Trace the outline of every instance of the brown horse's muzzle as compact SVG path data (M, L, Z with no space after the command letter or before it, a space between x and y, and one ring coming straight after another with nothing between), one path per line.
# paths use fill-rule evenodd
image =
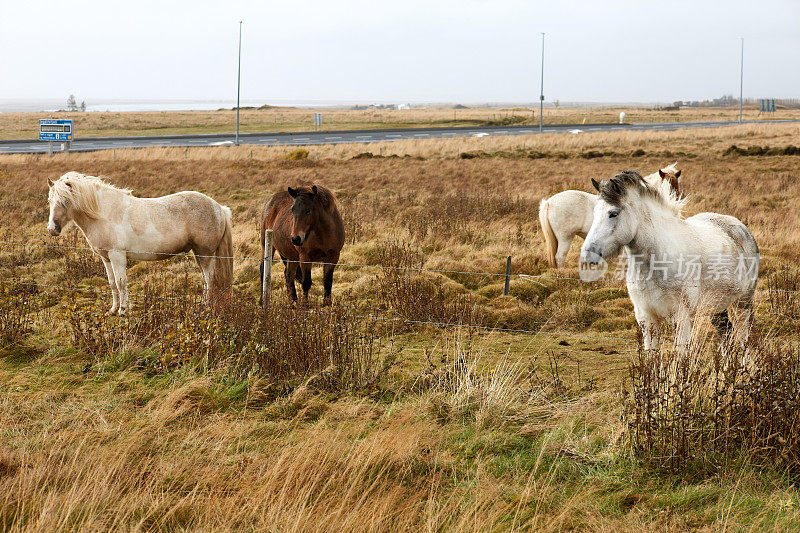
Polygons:
M303 231L301 232L297 232L297 234L292 235L290 239L293 245L298 246L302 246L307 240L310 233L309 231Z

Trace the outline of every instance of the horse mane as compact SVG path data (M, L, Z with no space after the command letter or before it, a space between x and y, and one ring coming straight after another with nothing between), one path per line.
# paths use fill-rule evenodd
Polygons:
M119 192L123 194L131 194L131 190L119 188L106 182L103 178L86 175L72 171L66 173L53 183L51 188L53 192L61 201L79 211L88 217L96 219L101 217L98 195L98 190L104 189Z
M319 200L320 204L328 211L332 211L336 204L334 195L327 187L320 185L316 185L317 191L315 198ZM313 184L299 186L298 188L299 194L313 195L312 188Z
M602 199L611 205L620 206L629 189L636 189L642 198L650 199L658 205L667 209L680 218L687 203L686 197L680 197L673 191L668 182L664 181L657 185L650 184L636 170L625 170L612 178L601 182L598 190ZM675 168L676 163L667 168Z

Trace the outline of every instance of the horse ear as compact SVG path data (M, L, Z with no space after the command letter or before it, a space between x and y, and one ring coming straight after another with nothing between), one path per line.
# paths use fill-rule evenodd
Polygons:
M288 192L291 197L296 198L297 196L297 190L290 187L288 187Z
M600 192L600 184L593 178L592 177L591 181L595 189L599 192Z
M659 175L663 180L666 176L662 169L659 169Z
M50 178L47 178L48 187L51 188L53 187L54 183Z
M69 181L64 181L65 185L71 188L72 188L72 183Z
M312 188L312 192L315 197L318 191L318 190L316 185L313 185Z
M681 175L682 171L683 170L679 170L675 172L675 177L679 179Z

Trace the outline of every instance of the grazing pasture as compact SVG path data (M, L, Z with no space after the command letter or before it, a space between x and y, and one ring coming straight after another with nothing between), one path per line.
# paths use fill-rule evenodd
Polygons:
M704 130L445 140L311 147L304 154L287 147L122 150L82 154L0 156L0 527L5 530L124 529L434 530L595 529L786 529L800 525L797 413L800 378L800 157L784 147L800 144L797 126L775 125ZM762 253L751 337L758 371L741 368L735 348L722 354L711 323L698 319L687 355L675 355L669 331L658 361L639 352L638 330L624 282L579 282L576 266L580 246L573 246L565 269L550 269L538 219L539 200L567 188L593 192L590 179L606 179L628 168L646 175L678 159L689 216L707 210L736 216L752 231ZM143 198L194 189L231 208L233 216L233 283L224 303L202 306L202 274L189 256L128 266L128 317L104 316L111 299L102 262L85 249L85 238L66 227L58 239L47 235L47 182L70 170L98 176ZM261 207L275 192L314 183L334 191L346 230L330 308L323 306L323 284L314 277L307 310L286 304L282 264L273 265L271 308L258 309ZM504 295L506 257L512 256L509 295Z

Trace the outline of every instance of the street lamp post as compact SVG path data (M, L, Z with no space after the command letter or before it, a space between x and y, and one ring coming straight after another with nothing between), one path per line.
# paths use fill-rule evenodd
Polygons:
M541 61L541 76L540 99L540 116L539 132L542 133L543 123L543 103L544 99L543 90L543 84L544 62L544 39L546 33L542 32Z
M238 147L239 143L239 126L240 104L240 91L241 69L241 47L242 25L242 21L239 21L239 34L238 57L237 87L236 121L236 130L235 143Z
M741 41L741 45L740 68L740 88L739 111L739 122L742 123L742 115L743 93L743 49L744 39L742 36Z

